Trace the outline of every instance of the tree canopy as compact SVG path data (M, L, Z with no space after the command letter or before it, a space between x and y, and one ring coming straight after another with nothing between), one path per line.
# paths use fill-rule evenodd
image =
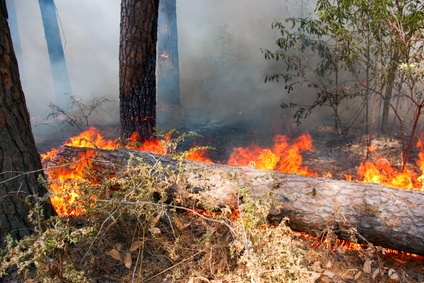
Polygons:
M374 126L374 121L380 121L380 132L386 132L389 125L389 114L391 109L405 137L408 126L411 132L415 126L409 123L411 117L420 116L420 111L408 111L410 104L421 109L422 99L422 58L424 58L424 1L406 0L401 1L389 0L366 1L358 0L317 0L314 17L287 18L284 22L274 22L272 27L280 30L281 35L276 42L279 48L277 51L263 50L266 59L282 60L285 69L281 72L268 76L266 80L278 80L283 79L288 93L297 86L302 85L315 89L315 99L303 105L295 102L281 104L283 108L298 107L294 117L297 122L306 117L318 106L328 106L332 108L335 119L335 127L343 134L355 123L359 121L364 124L366 133ZM342 116L346 109L354 110L350 117ZM406 110L410 117L406 118L401 112ZM415 69L414 73L404 73L411 68ZM373 114L372 118L368 115Z

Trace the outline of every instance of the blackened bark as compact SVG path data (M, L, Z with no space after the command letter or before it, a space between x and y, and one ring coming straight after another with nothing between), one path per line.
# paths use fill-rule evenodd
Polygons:
M125 139L135 132L139 134L139 141L143 142L153 137L156 125L156 83L157 29L159 0L122 0L121 7L121 25L120 50L119 54L120 66L120 136Z
M0 247L5 247L5 238L9 234L16 239L20 239L32 233L34 227L28 220L29 211L34 203L25 199L31 195L45 196L47 190L38 184L37 177L43 174L40 158L36 148L31 128L29 115L20 81L18 66L12 43L10 32L7 21L7 14L5 0L0 0L0 76L1 80L0 97ZM45 203L43 208L46 216L54 214L53 209L50 203Z

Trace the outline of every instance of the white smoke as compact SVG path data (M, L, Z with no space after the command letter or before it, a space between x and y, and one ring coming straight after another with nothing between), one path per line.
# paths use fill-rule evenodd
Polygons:
M264 118L275 119L285 116L279 105L284 94L283 85L276 83L264 83L264 77L279 64L265 60L260 48L276 49L275 39L278 35L277 30L271 30L271 23L276 20L283 20L299 9L297 1L269 0L265 1L249 0L177 0L177 17L178 21L181 99L184 109L211 120L233 121L237 119ZM55 0L59 18L64 48L73 95L89 100L94 97L106 97L114 100L112 116L118 118L118 77L120 4L120 0ZM48 103L54 100L54 94L51 74L38 1L25 1L15 0L22 52L19 62L22 82L29 110L32 116L43 115L49 112Z

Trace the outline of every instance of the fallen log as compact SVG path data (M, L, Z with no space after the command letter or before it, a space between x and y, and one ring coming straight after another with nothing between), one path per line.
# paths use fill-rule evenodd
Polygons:
M343 181L326 178L300 176L260 170L249 167L240 167L208 163L190 162L185 161L181 172L184 176L185 183L169 193L179 194L188 199L202 199L202 204L211 207L225 206L236 209L239 202L240 187L247 187L253 198L268 198L272 205L269 218L289 218L288 224L293 230L306 232L317 235L330 228L340 239L352 240L352 236L359 237L358 242L366 241L375 245L407 252L424 255L424 192L416 190L398 189L375 184ZM95 158L96 166L107 166L104 164L113 164L113 170L120 171L131 162L135 165L139 161L155 166L159 163L170 170L181 170L179 162L168 156L160 156L149 153L124 149L115 150L98 150ZM63 146L58 153L58 157L70 161L76 158L86 149ZM50 165L44 164L46 166L54 165L55 160L50 160Z

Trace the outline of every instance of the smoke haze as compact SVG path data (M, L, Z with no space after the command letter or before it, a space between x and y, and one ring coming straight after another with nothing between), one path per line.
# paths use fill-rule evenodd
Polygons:
M222 124L245 120L285 120L291 124L291 118L285 118L285 113L279 106L285 94L282 83L264 83L265 76L281 68L280 62L266 61L259 48L277 49L275 42L279 32L271 29L271 23L276 20L283 20L290 16L298 16L300 7L297 1L269 0L265 1L249 0L177 0L177 18L178 22L181 100L185 115L199 123L217 122ZM118 123L119 116L118 101L119 92L118 79L119 72L118 64L120 8L120 0L55 0L62 32L62 40L72 88L72 94L86 100L96 97L106 97L114 101L109 108L104 123ZM54 101L54 94L49 60L38 1L15 1L22 54L18 57L23 87L30 113L35 123L39 123L50 111L48 104Z

